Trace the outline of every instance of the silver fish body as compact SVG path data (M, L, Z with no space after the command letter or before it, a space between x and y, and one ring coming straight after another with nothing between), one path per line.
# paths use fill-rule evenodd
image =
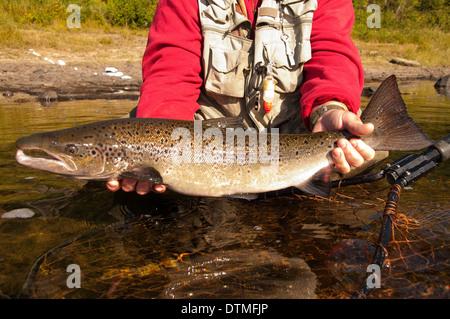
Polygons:
M102 180L125 177L148 181L155 184L164 184L174 191L187 195L220 197L225 196L241 196L282 189L293 186L309 193L327 196L330 190L330 175L333 169L330 153L338 139L351 136L346 132L325 132L299 135L293 134L260 133L250 129L244 130L238 118L227 118L200 122L159 119L134 118L103 121L57 131L36 134L18 139L16 159L22 165L32 168L83 179ZM395 77L391 77L384 81L371 100L361 117L364 122L372 122L375 126L374 133L362 139L375 150L415 150L424 148L432 144L416 123L406 114L406 107L399 93ZM50 154L51 159L24 154L32 149Z

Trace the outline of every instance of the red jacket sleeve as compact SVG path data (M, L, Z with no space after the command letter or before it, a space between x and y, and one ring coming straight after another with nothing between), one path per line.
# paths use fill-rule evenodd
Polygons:
M364 82L364 73L358 51L351 38L351 31L354 21L354 10L351 0L319 0L317 9L314 13L311 38L312 58L304 66L304 82L300 89L302 94L301 101L301 114L306 126L309 127L309 117L312 107L334 99L345 103L350 110L356 113L360 107L360 98Z
M198 4L196 0L160 0L149 34L148 43L143 59L143 82L137 115L139 117L167 118L193 120L194 114L199 108L197 101L202 83L202 64L201 60L202 48L202 38L198 12ZM314 105L334 99L344 102L350 109L356 112L359 107L360 96L363 84L364 75L357 50L349 36L355 17L351 0L318 0L319 5L314 15L311 39L313 55L311 60L305 64L305 81L301 88L301 115L309 126L309 114Z
M201 72L202 35L200 26L197 0L160 0L149 33L147 46L143 58L143 81L137 113L137 117L166 118L188 120L194 120L194 114L199 107L197 102L200 92L200 88L202 83Z

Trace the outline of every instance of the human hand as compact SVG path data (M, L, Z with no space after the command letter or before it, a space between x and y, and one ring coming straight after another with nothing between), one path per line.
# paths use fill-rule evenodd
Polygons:
M121 181L116 179L106 182L107 188L111 191L115 192L122 188L125 192L129 192L136 191L140 195L145 195L152 191L159 193L164 193L167 188L163 185L153 185L148 182L127 178L123 178Z
M339 140L338 140L336 148L332 151L333 160L337 171L343 174L349 173L352 167L360 167L366 161L372 160L375 155L375 151L361 140L356 138L348 140L344 138ZM358 136L363 136L371 134L374 129L373 123L368 123L364 124L358 116L352 112L337 109L333 109L324 113L314 126L312 132L346 130L352 134Z

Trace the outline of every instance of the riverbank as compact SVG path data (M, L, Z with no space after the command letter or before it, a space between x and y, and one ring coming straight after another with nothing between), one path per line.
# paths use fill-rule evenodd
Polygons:
M1 52L0 67L0 101L17 102L35 101L50 102L55 99L59 100L84 99L128 99L137 100L142 82L141 59L145 48L146 37L136 42L133 47L123 48L123 52L128 52L125 57L117 48L116 53L112 52L99 56L94 52L70 53L45 49L11 49L6 52ZM408 66L395 64L376 51L360 50L365 72L366 85L376 82L380 82L392 74L396 75L399 81L431 80L435 81L445 75L450 73L450 67L436 67Z

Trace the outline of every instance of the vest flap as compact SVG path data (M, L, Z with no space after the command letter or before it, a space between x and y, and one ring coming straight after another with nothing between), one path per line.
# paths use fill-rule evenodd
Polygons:
M223 24L227 23L231 17L231 15L232 11L230 10L233 0L207 0L207 3L208 1L210 5L209 5L203 9L201 13L202 15L207 17L220 23Z
M221 9L225 10L229 8L232 4L235 1L233 0L209 0L207 1L211 4L214 4L221 8Z
M211 61L212 65L216 70L220 72L227 73L238 67L244 60L248 58L249 54L248 52L240 50L225 50L221 48L211 47L211 54L212 56Z
M287 14L291 14L294 16L301 16L309 12L312 12L316 10L318 5L317 0L309 0L305 1L299 0L286 0L282 2L285 7L285 13Z

